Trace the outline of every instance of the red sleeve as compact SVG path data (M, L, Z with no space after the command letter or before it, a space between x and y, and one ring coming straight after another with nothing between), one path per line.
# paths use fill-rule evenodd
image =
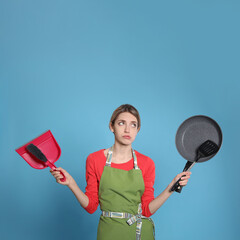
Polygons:
M99 204L98 193L99 182L97 176L94 160L91 156L91 154L90 154L87 159L86 162L86 179L87 185L85 189L85 193L88 197L89 198L89 202L88 206L84 208L87 212L91 214L95 212L96 211Z
M149 217L154 214L152 214L149 209L149 204L154 198L154 189L153 187L155 179L155 165L152 159L148 158L149 161L146 162L147 164L145 171L143 173L143 177L145 186L145 190L142 196L141 203L142 201L142 214L147 217Z

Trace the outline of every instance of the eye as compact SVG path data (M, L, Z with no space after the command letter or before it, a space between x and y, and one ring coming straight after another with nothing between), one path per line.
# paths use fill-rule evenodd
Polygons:
M134 122L132 125L133 128L136 128L137 126L136 122L135 124Z
M120 126L124 125L124 123L125 122L121 121L117 124Z

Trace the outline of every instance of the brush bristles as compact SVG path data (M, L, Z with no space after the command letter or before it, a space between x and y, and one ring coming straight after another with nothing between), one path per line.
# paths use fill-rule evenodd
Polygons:
M47 162L47 158L46 157L41 151L38 147L33 144L30 144L26 147L29 152L37 158L42 161Z

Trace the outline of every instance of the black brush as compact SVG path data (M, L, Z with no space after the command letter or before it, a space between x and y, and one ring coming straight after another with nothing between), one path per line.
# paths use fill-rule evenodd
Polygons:
M46 157L38 147L31 143L32 144L30 144L26 147L27 151L33 155L34 156L41 161L42 161L53 170L57 169L55 168L57 167L46 158ZM62 172L61 170L60 172L63 177L63 178L59 179L62 181L60 182L65 182L66 180L66 178Z
M186 171L190 171L190 170L196 162L197 163L200 158L208 157L217 153L219 149L219 148L217 145L217 144L210 140L208 140L206 141L198 147L195 161L193 162L188 161L185 166L183 170L184 172ZM170 191L175 191L179 193L181 193L181 191L183 186L180 186L179 182L181 179L180 177L177 182L173 185ZM187 175L183 175L182 177L186 176Z

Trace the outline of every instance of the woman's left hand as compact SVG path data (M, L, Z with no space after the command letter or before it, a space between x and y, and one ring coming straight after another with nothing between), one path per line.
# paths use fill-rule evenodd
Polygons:
M183 172L179 174L173 179L171 184L172 186L177 182L180 177L182 179L179 181L179 185L184 186L186 186L188 182L189 177L190 179L191 172L186 171L188 172ZM184 176L185 175L187 176Z

